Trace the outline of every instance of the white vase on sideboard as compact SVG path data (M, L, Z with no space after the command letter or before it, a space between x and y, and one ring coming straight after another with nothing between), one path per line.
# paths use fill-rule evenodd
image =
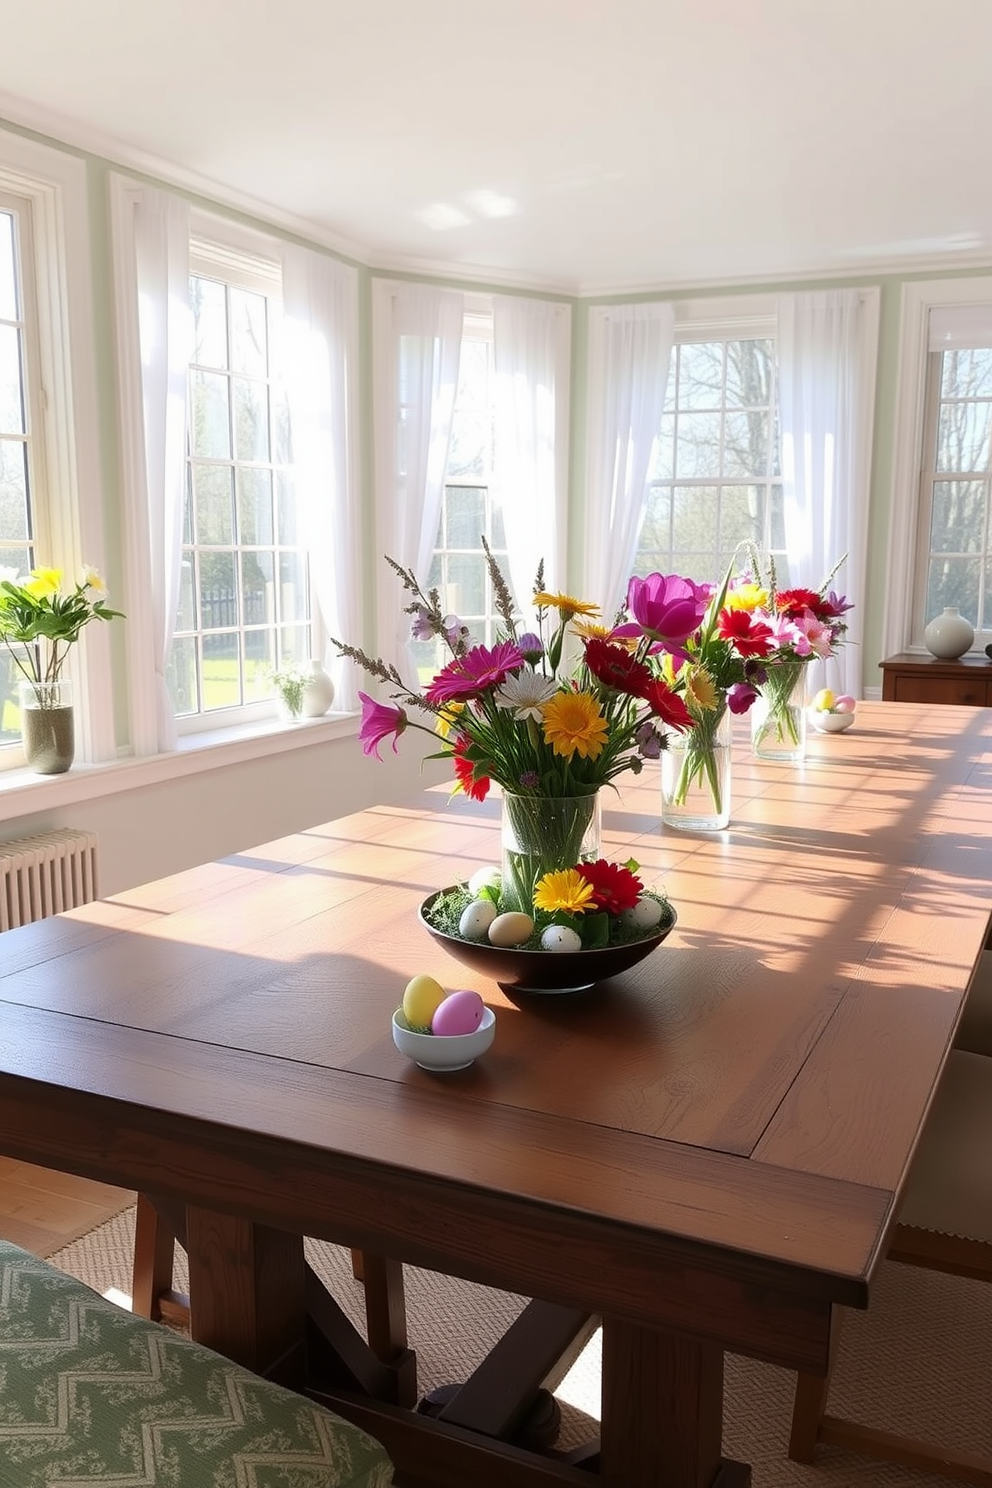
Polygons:
M968 620L961 615L958 607L944 607L943 612L929 622L924 631L924 641L927 648L935 657L942 659L957 659L970 649L974 641L974 629Z

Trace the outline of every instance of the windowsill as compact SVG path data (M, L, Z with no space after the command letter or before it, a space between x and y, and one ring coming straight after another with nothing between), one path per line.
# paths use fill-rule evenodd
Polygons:
M99 764L76 763L66 774L45 777L24 769L0 772L0 823L56 807L85 801L276 754L286 753L357 735L361 715L333 713L321 718L289 724L277 720L181 736L177 751L139 758L127 757Z

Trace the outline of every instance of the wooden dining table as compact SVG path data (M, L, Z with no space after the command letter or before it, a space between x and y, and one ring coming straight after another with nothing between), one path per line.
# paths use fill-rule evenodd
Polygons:
M722 1455L723 1356L727 1350L795 1369L826 1371L832 1308L867 1306L906 1174L988 932L992 894L992 712L863 702L848 733L811 735L803 764L756 761L738 720L730 828L715 833L677 831L662 825L657 763L605 795L602 850L669 896L679 919L670 937L632 970L572 996L511 992L448 957L417 920L424 897L500 859L500 806L429 790L407 803L378 806L4 934L0 943L0 1152L142 1192L187 1244L193 1335L254 1368L312 1390L387 1444L401 1483L536 1488L600 1482L610 1488L744 1488L751 1472ZM413 1410L416 1342L403 1331L402 1262L505 1289L532 1300L505 1341L437 1414ZM389 1023L409 978L419 972L480 992L496 1013L495 1043L469 1070L425 1073L394 1048ZM602 1426L585 1453L521 1446L520 1414L602 1322ZM303 1260L302 1236L335 1241L368 1258L368 1282L383 1311L366 1338L348 1334L337 1300L321 1290Z

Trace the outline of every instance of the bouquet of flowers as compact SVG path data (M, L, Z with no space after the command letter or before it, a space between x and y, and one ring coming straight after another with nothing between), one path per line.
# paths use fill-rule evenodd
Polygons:
M62 569L36 568L25 578L18 578L16 570L0 570L0 636L18 670L33 687L38 707L51 706L70 646L77 641L84 626L94 619L108 621L122 616L122 612L111 609L106 602L106 585L96 569L86 566L73 586L65 586Z
M778 590L774 562L770 559L764 576L757 553L751 549L751 568L756 601L755 620L768 627L774 645L764 659L764 676L759 686L763 707L755 716L753 739L755 752L786 753L801 748L804 700L795 701L796 690L811 662L834 655L842 643L847 627L845 615L853 606L845 597L837 594L830 586L844 559L837 562L817 591L805 587Z
M683 701L690 720L679 751L680 760L668 799L677 809L684 806L694 785L707 785L716 818L725 811L723 773L720 767L720 734L730 714L746 714L758 696L757 687L764 674L762 662L773 648L772 631L758 616L755 585L735 577L733 561L719 586L700 584L682 577L653 574L644 579L630 579L626 605L632 621L619 626L616 635L648 638L650 659L662 679ZM680 642L664 631L671 628L670 613L677 603L685 614Z
M379 745L390 738L395 753L398 739L410 726L432 734L440 746L430 757L451 759L457 790L482 801L495 781L503 790L504 818L516 840L505 856L500 906L533 913L538 885L548 872L574 873L598 848L589 838L599 790L625 771L640 772L645 759L657 758L664 746L665 730L689 728L694 720L681 697L649 662L650 638L634 640L596 622L598 606L544 589L543 564L539 566L533 598L538 630L519 633L511 593L489 549L484 545L501 626L494 646L474 645L457 616L443 613L437 589L425 592L413 573L386 557L410 598L406 608L416 640L440 637L450 658L422 692L407 686L396 668L340 640L332 644L390 689L390 701L377 701L363 692L360 738L365 753L380 758ZM543 895L546 911L579 912L591 902L590 894L571 878ZM674 643L694 621L689 610L675 606L666 621ZM606 903L610 892L600 886L595 897ZM606 864L599 877L612 880Z

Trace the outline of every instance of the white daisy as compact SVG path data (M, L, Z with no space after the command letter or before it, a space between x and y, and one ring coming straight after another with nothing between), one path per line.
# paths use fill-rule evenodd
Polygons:
M542 716L541 708L558 690L558 684L552 679L546 678L528 668L521 672L507 677L495 695L495 701L498 707L512 710L516 720L521 721L531 718L540 723Z

